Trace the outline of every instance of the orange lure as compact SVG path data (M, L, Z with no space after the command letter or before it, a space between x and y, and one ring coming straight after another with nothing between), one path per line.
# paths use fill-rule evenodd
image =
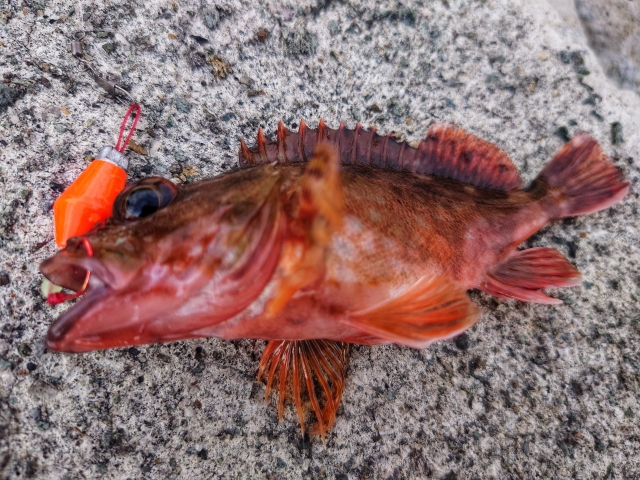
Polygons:
M629 184L593 139L582 133L565 145L526 189L509 157L495 146L449 125L433 125L417 149L361 128L331 130L321 121L316 131L301 124L298 132L287 131L281 123L275 141L268 141L259 130L256 150L240 144L240 168L210 179L179 187L162 178L146 178L130 186L117 197L111 219L93 231L68 241L66 248L42 263L41 272L54 283L78 292L91 271L85 295L50 327L45 345L52 350L73 352L213 336L225 339L252 338L269 340L260 363L259 376L266 379L267 393L279 391L278 408L281 417L288 397L292 399L304 432L310 409L318 420L311 431L323 434L333 425L344 388L349 342L371 345L393 343L419 348L456 335L473 325L480 314L465 291L476 288L498 297L550 304L562 303L544 293L546 287L570 287L580 283L580 273L559 252L549 247L517 250L518 246L551 220L599 211L623 199Z
M123 154L134 132L141 114L141 107L137 104L132 104L125 115L121 125L119 137L115 147L103 147L97 157L63 193L58 198L53 205L55 230L55 241L59 247L64 248L68 239L88 232L98 223L102 222L111 216L112 206L115 199L126 185L128 161ZM132 113L135 115L132 126L126 138L122 137L129 117Z

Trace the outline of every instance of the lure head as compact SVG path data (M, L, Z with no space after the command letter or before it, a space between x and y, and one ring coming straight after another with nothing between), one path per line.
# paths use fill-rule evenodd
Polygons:
M124 190L116 199L111 218L84 236L70 239L66 247L42 263L39 270L52 283L83 294L82 298L51 325L45 344L50 350L79 352L115 347L177 340L203 336L199 331L230 318L246 308L259 294L269 280L277 264L284 235L284 215L280 215L279 178L271 169L256 169L236 172L178 188L167 180L156 177L143 179ZM50 303L57 303L55 293L49 296Z

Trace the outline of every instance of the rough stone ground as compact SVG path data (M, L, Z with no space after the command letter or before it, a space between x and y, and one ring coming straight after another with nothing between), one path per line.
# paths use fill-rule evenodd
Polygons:
M3 0L0 10L0 135L0 478L447 478L640 478L640 353L638 199L640 100L610 81L589 47L572 2L540 2L446 0L393 2L239 1L206 2ZM343 119L352 127L357 120L417 141L432 120L449 120L505 148L529 181L567 138L582 130L594 135L632 181L631 192L621 204L598 214L553 224L527 242L528 246L554 246L570 257L584 274L583 286L556 292L566 303L558 307L498 301L475 292L471 295L485 310L482 320L464 336L420 351L397 347L354 347L340 416L325 445L317 438L301 438L292 409L282 423L262 399L263 388L254 378L263 342L208 339L79 355L53 354L42 347L47 327L66 306L48 307L39 294L38 263L53 253L51 207L53 200L80 172L101 146L111 144L125 108L106 97L68 52L68 44L77 30L88 30L90 61L102 72L111 74L143 104L144 121L135 139L149 154L130 153L132 179L153 173L193 181L235 166L239 137L252 137L260 124L272 135L280 118L293 129L302 115L312 126L323 116L333 128ZM597 23L615 29L623 19Z
M624 0L576 0L577 12L584 26L584 30L589 40L589 44L598 55L606 73L622 86L640 91L640 2Z

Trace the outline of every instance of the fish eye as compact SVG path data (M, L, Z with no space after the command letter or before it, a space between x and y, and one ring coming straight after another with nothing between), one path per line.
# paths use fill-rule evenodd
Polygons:
M115 201L113 212L114 216L122 220L132 220L146 217L169 205L177 194L177 190L173 183L161 178L151 178L144 179L121 192Z
M129 195L126 201L126 216L129 218L138 218L145 217L154 213L159 209L160 203L160 199L156 191L150 187L142 187L133 190Z

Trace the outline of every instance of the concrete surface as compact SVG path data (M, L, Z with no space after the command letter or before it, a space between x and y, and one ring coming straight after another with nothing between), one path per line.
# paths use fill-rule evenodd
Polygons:
M357 1L164 2L11 0L0 5L0 126L0 478L337 478L433 478L437 479L508 478L640 479L640 270L637 203L640 131L640 97L608 79L577 22L566 22L572 6L510 0ZM263 342L208 339L79 355L53 354L42 347L47 327L66 306L48 307L40 296L38 264L53 252L51 206L58 193L78 175L101 146L112 143L125 108L106 97L67 50L76 30L90 30L88 53L100 72L111 74L143 104L144 121L134 140L148 151L146 156L130 152L132 179L152 173L192 181L234 167L239 137L252 137L260 124L272 135L280 118L294 128L302 115L311 126L322 116L334 127L343 119L352 127L357 120L417 141L432 120L449 120L503 147L530 181L567 137L584 130L596 137L633 183L625 202L598 214L555 223L526 243L530 246L552 246L567 254L585 275L583 286L556 292L566 303L558 307L498 301L475 292L471 296L486 311L477 325L461 338L420 351L397 347L353 348L340 416L325 445L317 438L301 438L292 409L279 424L274 409L262 401L263 387L254 380Z

